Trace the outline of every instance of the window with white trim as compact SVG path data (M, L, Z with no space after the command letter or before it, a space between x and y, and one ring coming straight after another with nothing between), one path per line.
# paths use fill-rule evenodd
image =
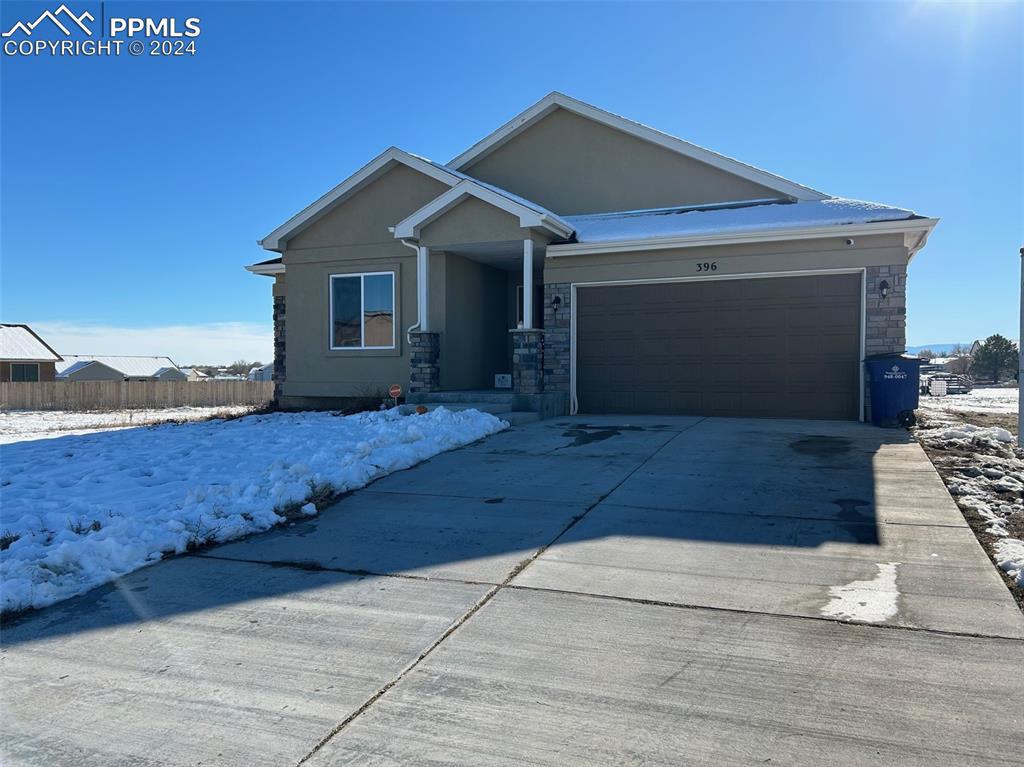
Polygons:
M330 275L330 324L329 331L331 350L364 349L395 349L395 274L391 272L375 272L351 274Z
M10 373L12 382L38 382L40 378L39 363L11 363L11 368Z

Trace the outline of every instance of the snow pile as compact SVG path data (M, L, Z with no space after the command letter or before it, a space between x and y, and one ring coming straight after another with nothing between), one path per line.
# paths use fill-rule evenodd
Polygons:
M1024 452L1015 446L1015 435L1000 427L983 427L962 423L940 423L936 427L917 429L917 437L932 451L932 458L950 493L964 512L972 512L985 524L985 531L996 540L982 540L999 566L1024 588L1024 542L1016 538L1024 529Z
M440 408L421 416L402 416L395 410L342 417L331 413L275 413L232 420L157 426L0 446L0 576L2 587L1 611L40 607L80 593L174 553L209 542L220 542L265 529L284 521L288 514L316 514L315 499L362 487L378 478L508 427L492 415L472 410L453 412Z
M84 412L60 411L0 411L0 444L94 432L172 421L193 421L221 417L241 415L254 409L247 406L220 406L216 407L185 407Z
M990 388L986 389L976 389L968 394L960 395L932 396L923 395L920 399L920 409L927 414L943 415L949 414L984 413L1016 413L1018 408L1018 390L1014 388Z
M1000 446L1013 443L1015 439L1013 434L1001 427L981 427L969 424L955 424L942 426L927 432L930 443L938 443L947 447L953 446L963 448L973 446L997 452Z
M1019 586L1024 587L1024 541L1020 540L1007 538L996 542L994 548L995 557L998 564Z

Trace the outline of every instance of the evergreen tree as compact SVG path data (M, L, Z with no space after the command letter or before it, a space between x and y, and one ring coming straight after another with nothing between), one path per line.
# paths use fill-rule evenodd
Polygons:
M1018 366L1018 351L1015 344L998 333L987 338L980 346L974 356L971 367L972 375L977 378L991 379L993 383L998 383L1001 378L1010 378Z

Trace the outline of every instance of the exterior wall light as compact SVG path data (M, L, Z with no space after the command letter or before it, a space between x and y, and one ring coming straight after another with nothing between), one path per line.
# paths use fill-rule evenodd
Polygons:
M551 303L552 305L553 311L557 312L561 305L562 301L561 296L555 295L552 299Z
M887 280L882 280L879 286L879 291L882 299L886 299L888 297L890 290L890 285Z

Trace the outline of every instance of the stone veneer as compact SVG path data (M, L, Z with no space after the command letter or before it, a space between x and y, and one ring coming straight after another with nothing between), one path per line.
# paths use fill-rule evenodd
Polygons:
M282 392L282 386L285 380L286 373L285 316L286 302L284 296L275 296L273 302L273 330L274 334L273 349L274 356L273 363L272 380L274 384L273 389L273 398L275 403L279 402Z
M568 395L570 387L570 353L571 291L569 283L552 283L544 285L544 313L543 317L545 330L543 364L544 389L549 392L556 391ZM553 300L557 295L561 300L558 310L554 309Z
M544 390L544 331L537 329L517 329L511 331L513 348L513 391L517 394L524 394L528 395L541 394Z
M866 356L889 353L901 353L905 351L906 333L906 264L867 267L866 276L865 317L866 321L865 350ZM879 285L883 280L888 282L890 287L888 296L883 299L880 294Z
M413 332L409 334L410 356L410 393L431 392L440 390L439 351L439 333L431 332Z

